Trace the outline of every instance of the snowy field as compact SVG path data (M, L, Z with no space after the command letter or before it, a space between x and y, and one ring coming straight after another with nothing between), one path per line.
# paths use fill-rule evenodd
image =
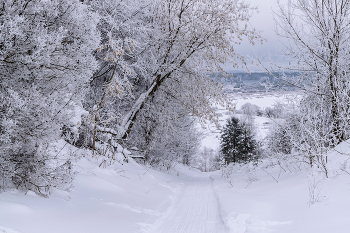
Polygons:
M294 93L259 93L255 94L239 93L235 93L228 96L236 106L236 110L240 110L243 105L249 103L259 106L262 110L268 107L273 107L276 103L281 102L286 102L291 99L296 98ZM202 147L206 146L205 147L213 149L217 149L220 143L220 132L216 129L215 125L209 125L204 131L205 135L202 143ZM262 117L255 116L254 123L256 128L258 129L256 133L257 138L261 140L265 137L268 130L268 125L270 124L270 120L268 118L261 116ZM217 114L219 112L219 122L221 126L225 125L228 118L229 118L233 115L222 107L218 106ZM235 114L235 116L240 118L242 116L239 114Z
M267 232L286 233L350 233L350 175L335 169L342 163L347 159L350 152L350 141L340 144L329 158L333 169L329 179L314 171L284 170L278 167L255 170L248 167L236 168L237 172L233 173L228 177L223 177L220 171L204 173L192 168L177 166L175 171L168 174L150 169L134 162L123 165L116 163L106 168L99 167L99 161L90 157L89 152L79 151L87 156L78 163L77 168L80 172L77 176L72 189L68 191L54 191L50 198L42 198L29 191L26 195L17 191L4 192L0 194L0 233L226 233L263 233ZM266 98L254 98L238 100L238 107L246 101L265 107L271 106L278 96L271 96ZM206 146L218 147L218 134L212 133L202 144ZM260 117L255 120L265 132L266 128L264 124L269 119ZM223 124L228 115L223 111L220 119Z
M229 94L228 96L232 101L232 102L236 103L236 109L240 109L245 103L249 103L254 104L262 108L263 109L267 107L272 107L275 102L278 101L284 101L284 99L294 98L296 93L292 92L291 93L287 92L282 93L278 92L274 93L269 92L267 93L258 93L254 94L246 93L239 93Z

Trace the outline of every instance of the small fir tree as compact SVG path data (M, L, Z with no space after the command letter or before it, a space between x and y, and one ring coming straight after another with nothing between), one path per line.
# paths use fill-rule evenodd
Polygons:
M221 142L220 147L226 164L232 163L237 163L248 162L256 159L255 150L256 152L257 144L255 140L254 141L253 135L248 126L244 123L239 121L239 119L235 117L231 117L233 118L228 119L226 126L224 128L223 133L221 136Z

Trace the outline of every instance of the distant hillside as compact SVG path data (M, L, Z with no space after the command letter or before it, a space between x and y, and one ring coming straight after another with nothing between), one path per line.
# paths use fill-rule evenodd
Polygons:
M226 78L220 77L213 77L216 81L224 83L225 87L225 93L240 92L256 92L275 91L279 90L286 91L293 91L299 89L289 84L288 83L274 77L273 75L261 72L262 73L231 73L231 77ZM294 80L298 79L299 75L298 73L289 73L285 75L287 76L289 80ZM273 74L279 77L280 75L278 72Z

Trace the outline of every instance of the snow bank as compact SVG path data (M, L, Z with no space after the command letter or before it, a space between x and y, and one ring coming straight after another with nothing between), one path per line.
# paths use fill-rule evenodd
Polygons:
M0 194L0 233L63 233L94 233L98 232L109 233L121 232L126 233L139 231L142 225L152 223L170 206L173 194L182 185L175 181L178 177L149 169L135 164L115 164L104 169L98 166L99 162L93 159L91 160L84 158L77 164L77 168L80 172L75 181L72 189L68 191L55 190L50 198L42 198L29 191L26 195L17 191L4 192Z
M350 181L349 168L344 165L349 160L350 148L350 140L340 144L332 151L328 155L329 160L328 165L331 172L330 178L326 178L325 174L321 172L316 167L311 168L306 165L302 165L302 170L295 169L291 171L285 170L278 166L271 167L261 166L255 169L247 166L232 168L232 172L229 178L222 178L220 174L216 173L212 175L214 182L214 186L220 202L222 214L224 220L230 233L240 233L246 232L253 233L268 232L291 233L308 233L312 232L323 233L335 232L340 233L345 233L349 232L350 226L348 211L350 208Z

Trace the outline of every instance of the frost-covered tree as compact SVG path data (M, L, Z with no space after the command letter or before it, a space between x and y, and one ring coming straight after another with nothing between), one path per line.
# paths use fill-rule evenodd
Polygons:
M301 100L302 102L297 106L297 110L287 118L286 134L292 143L295 153L292 155L311 166L317 166L328 176L327 162L328 158L327 157L328 152L334 147L334 137L331 126L333 119L331 115L328 115L330 106L328 102L324 102L323 96L315 95L307 95Z
M289 0L285 7L280 4L280 9L277 15L277 30L278 34L286 38L290 43L285 43L285 50L286 54L291 60L290 65L288 69L301 72L302 82L301 84L306 96L302 101L306 104L304 108L306 115L310 115L309 111L306 106L312 104L306 101L313 101L317 100L323 107L318 109L319 120L325 122L325 118L329 118L327 125L329 133L330 143L334 146L340 142L348 138L349 118L349 106L350 101L349 94L350 87L347 80L348 78L350 67L349 41L350 37L350 1L326 0L322 1L314 0Z
M241 120L245 122L245 124L249 127L251 132L255 133L256 132L256 128L254 120L255 120L255 116L257 116L259 111L261 111L259 106L250 103L246 103L241 107L242 115L242 116Z
M326 0L322 1L312 0L289 0L285 7L281 5L277 17L277 33L286 38L287 42L284 50L290 59L287 69L300 72L300 82L295 84L299 86L304 93L296 105L296 117L286 121L294 121L288 132L295 150L305 162L319 166L327 173L326 165L327 161L326 155L328 151L341 142L349 138L349 126L350 86L348 80L350 65L349 43L350 35L350 1ZM293 125L298 126L296 131Z
M133 126L143 118L144 113L149 111L151 105L155 104L158 106L152 106L152 116L157 115L157 109L163 109L166 104L169 116L174 119L183 114L193 117L198 117L202 120L215 120L215 113L211 106L214 102L227 105L224 95L221 95L221 86L209 78L208 74L221 71L220 65L226 62L229 58L233 58L236 67L241 61L244 65L244 58L235 52L235 46L240 43L242 37L247 37L252 44L260 39L257 32L249 27L248 21L254 9L243 1L234 0L216 1L183 0L167 1L136 1L97 0L91 1L91 6L102 18L99 28L102 32L103 42L96 55L102 68L94 75L92 83L92 91L89 95L90 128L90 143L93 149L96 140L108 143L126 145L125 141L133 134ZM174 107L170 103L174 104L176 110L182 104L180 112L168 111ZM164 122L144 122L149 125L156 124L164 125ZM167 121L169 125L163 128L169 128L173 122ZM161 115L166 115L163 111Z
M153 11L153 26L155 30L154 38L152 38L152 44L151 51L155 58L154 65L150 67L150 71L147 75L147 79L149 83L147 91L141 94L128 113L124 116L118 132L119 138L126 138L131 129L138 114L145 104L160 88L166 80L180 79L182 83L186 83L187 74L193 74L199 79L210 73L217 71L222 71L220 65L226 62L229 58L233 58L234 65L238 67L238 61L244 61L244 58L235 51L235 45L240 43L243 36L247 37L252 44L260 38L255 30L249 28L248 21L251 16L252 9L245 1L235 0L212 1L210 0L178 0L172 1L168 0L166 1L157 1ZM209 119L213 119L213 114L203 113L201 106L208 101L204 101L198 106L194 105L199 116ZM211 102L223 100L217 94L208 92L208 95L212 94L211 98ZM202 86L204 90L206 86Z
M223 129L223 134L222 132L221 138L220 149L224 159L227 164L232 163L242 163L251 161L257 159L256 152L257 144L248 126L244 122L240 122L240 120L235 117L231 117L227 122Z
M98 46L100 38L96 27L98 20L98 16L90 11L87 6L77 0L7 0L1 2L0 7L0 122L0 171L1 188L5 189L12 186L24 190L30 190L43 195L48 194L52 187L59 187L70 182L73 174L71 162L72 158L68 156L57 156L53 145L61 136L63 127L76 127L76 123L69 120L77 114L76 110L79 105L93 72L97 67L97 63L91 52Z
M149 12L153 5L146 1L93 0L88 2L93 11L99 15L100 19L98 28L102 37L101 44L96 47L97 49L95 56L99 63L99 68L92 78L89 93L85 96L84 107L91 114L85 119L84 126L84 136L88 145L95 151L95 141L100 141L105 142L113 140L112 144L124 144L116 137L119 126L122 121L122 116L127 113L135 100L142 92L146 91L147 85L145 78L148 68L153 62L152 60L153 56L149 52L150 40L152 29L152 14Z
M189 116L184 107L180 102L174 102L173 97L172 97L165 93L160 92L153 97L150 101L148 101L142 110L130 133L126 143L130 146L136 146L142 153L146 162L154 167L168 170L178 163L181 163L189 165L192 157L197 152L201 137L198 131L197 120L193 117Z
M293 145L291 139L291 135L290 131L292 127L293 126L287 125L286 121L279 120L275 120L271 125L269 129L269 133L265 139L266 143L269 153L277 154L281 153L286 155L290 155L292 151Z
M331 124L332 116L324 117L325 112L329 111L329 107L328 103L324 103L322 97L317 95L307 95L294 103L289 103L288 108L284 108L283 119L274 119L269 129L269 132L266 139L268 153L273 156L281 157L283 160L287 158L294 159L297 161L309 164L312 167L317 166L328 176L327 161L327 154L334 145L332 141L332 134L330 126Z

